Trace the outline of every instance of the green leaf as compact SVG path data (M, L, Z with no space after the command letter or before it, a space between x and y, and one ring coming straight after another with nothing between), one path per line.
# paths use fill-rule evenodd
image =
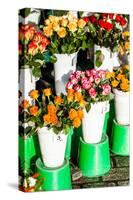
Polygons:
M91 104L89 102L85 107L86 109L87 114L91 108Z
M39 68L34 67L32 70L33 76L36 76L34 77L40 78L42 76L41 73L41 69Z

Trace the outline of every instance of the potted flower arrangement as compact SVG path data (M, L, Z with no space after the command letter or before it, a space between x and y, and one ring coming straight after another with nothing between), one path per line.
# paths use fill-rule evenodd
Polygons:
M108 73L104 70L97 70L93 69L91 70L81 71L77 71L71 74L69 80L69 81L66 86L66 89L72 89L81 93L83 97L85 107L84 112L84 117L82 121L83 137L84 141L88 143L97 143L101 141L102 135L102 131L104 122L105 114L107 110L108 101L112 98L110 82L109 81L106 77L106 73Z
M113 72L109 74L110 79L112 87L113 87L114 98L115 104L115 110L116 120L119 124L124 125L129 125L129 91L130 87L129 74L129 67L130 66L126 65L122 67L120 67Z
M68 92L68 95L60 94L62 95L57 96L53 96L50 88L49 88L42 90L42 93L40 93L36 90L32 90L29 94L30 98L31 98L36 100L37 104L32 106L28 106L26 111L27 115L27 122L31 122L35 124L36 132L37 130L38 134L40 145L42 157L43 162L46 167L50 167L52 168L61 166L64 162L67 139L67 136L71 130L72 126L76 128L80 126L82 118L83 118L83 112L81 108L82 103L81 98L82 97L78 98L78 93L76 92L77 93Z
M43 54L45 51L48 44L50 43L46 36L41 32L37 30L37 28L31 24L27 24L25 25L21 25L19 28L19 67L20 71L19 80L19 88L22 94L21 99L19 100L23 100L25 98L29 99L28 94L28 93L31 89L35 89L35 78L37 78L41 76L41 66L43 66L44 62L44 58Z
M55 82L56 94L63 93L65 93L65 87L67 80L68 82L68 77L70 73L76 70L77 52L81 49L86 49L89 45L88 43L87 45L86 28L86 24L85 20L76 18L71 12L66 15L62 16L49 16L49 18L45 20L45 23L43 29L44 34L49 38L50 38L51 42L48 48L51 53L55 55L56 59L56 61L54 65L55 77Z
M113 69L113 66L119 66L118 56L116 52L121 40L121 36L123 31L126 27L128 23L127 22L128 20L127 15L115 14L109 13L111 14L105 13L98 13L100 14L95 14L88 17L88 24L90 37L93 39L94 43L94 57L95 67L98 68L100 67L100 69L107 69L110 71L114 70Z

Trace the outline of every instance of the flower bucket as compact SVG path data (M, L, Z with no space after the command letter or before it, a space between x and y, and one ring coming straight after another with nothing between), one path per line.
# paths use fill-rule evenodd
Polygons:
M108 101L104 101L106 102L100 102L92 104L91 102L91 108L88 113L84 109L84 117L82 121L82 126L83 138L86 143L99 143L101 140L103 132L104 121L106 112L107 112Z
M119 57L118 56L118 52L114 52L113 54L112 52L112 62L114 68L115 66L115 68L120 66Z
M19 16L19 23L27 24L30 23L34 23L38 25L40 18L41 11L40 10L31 8L30 10L31 10L28 16L24 18L20 15Z
M111 50L109 48L101 47L97 45L94 45L94 63L95 69L97 69L102 70L100 69L105 70L109 70L111 73L113 70L113 63ZM101 65L101 66L98 67L96 63L97 59L96 53L97 51L101 51L101 52L103 55L103 61Z
M75 53L71 54L55 54L56 58L57 56L57 61L54 65L55 82L55 86L56 94L64 93L65 95L66 91L65 92L66 88L66 84L68 81L69 75L76 70L77 54L78 53Z
M41 188L42 190L46 191L63 190L72 189L71 183L71 179L70 170L69 161L67 160L65 160L63 165L58 168L55 168L53 169L45 167L41 159L38 159L36 162L37 171L39 175L38 180L40 180L44 179Z
M103 175L110 171L111 166L110 162L109 145L108 139L107 135L104 135L100 143L94 144L89 144L84 142L82 138L80 138L79 156L78 165L80 169L82 172L83 176L92 177L102 176Z
M29 92L34 89L35 89L35 78L32 74L32 70L30 68L26 68L24 69L20 69L19 72L19 89L22 94L22 96L20 98L20 102L24 99L26 99L30 101L31 103L31 98L29 96Z
M123 92L116 89L114 89L113 92L114 92L114 96L115 108L116 120L119 124L124 125L129 125L129 92Z
M111 139L111 151L116 154L119 155L124 156L128 156L129 154L129 126L123 125L118 124L114 119L113 121L113 125Z
M25 169L23 170L27 172L30 170L31 163L31 159L35 156L38 157L36 156L40 156L38 152L39 152L39 143L37 143L38 140L37 135L33 135L35 136L31 136L26 139L22 138L24 137L19 136L19 155L21 168Z
M58 135L53 132L51 128L49 131L47 127L43 127L38 129L38 134L40 146L42 157L43 162L46 167L54 168L59 167L64 163L65 154L67 139L67 135L66 135L62 132L59 134Z

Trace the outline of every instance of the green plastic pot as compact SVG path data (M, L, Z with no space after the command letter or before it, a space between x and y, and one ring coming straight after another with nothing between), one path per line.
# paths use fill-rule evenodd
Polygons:
M79 158L78 165L80 169L82 172L83 176L91 177L95 177L104 175L105 174L109 171L111 167L110 160L109 146L108 137L107 135L104 135L100 143L94 144L89 144L84 142L82 138L80 138Z
M35 159L33 158L36 158L40 156L40 149L38 140L38 136L36 135L33 136L31 136L26 139L23 139L25 138L19 136L19 155L21 168L23 168L25 172L28 172L30 170L32 161L33 159L35 163Z
M49 168L45 167L43 163L40 158L36 161L37 174L38 173L39 175L38 180L43 180L42 183L43 181L41 188L42 190L46 191L61 190L65 190L72 189L71 183L71 179L70 170L69 161L67 160L66 159L64 163L61 167L57 168Z
M69 133L68 134L66 148L65 153L65 157L66 159L70 159L71 157L71 150L72 142L73 128L71 128Z
M113 121L113 125L111 139L111 151L116 154L118 155L127 156L129 155L129 126L121 125L117 123L115 119Z

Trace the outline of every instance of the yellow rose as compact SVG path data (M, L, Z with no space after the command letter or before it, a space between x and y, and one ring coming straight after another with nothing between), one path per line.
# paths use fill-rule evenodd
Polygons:
M125 37L129 37L130 35L129 31L126 31L121 34Z
M64 38L66 35L66 29L63 27L62 27L58 30L57 34L58 34L60 38Z
M75 32L77 29L77 23L76 23L72 21L73 22L69 22L68 27L71 32Z
M125 65L124 68L124 69L129 70L129 65Z
M47 26L51 23L49 19L47 19L46 18L45 23Z
M43 31L46 36L49 37L53 34L53 31L51 27L47 26L43 28Z
M121 90L126 91L130 90L129 89L129 84L127 83L121 83L120 86Z
M86 24L86 23L83 19L79 19L78 22L78 26L79 28L83 28Z
M118 51L122 56L124 53L124 51L122 46L120 45L119 44Z
M111 83L113 87L117 87L119 83L117 80L113 80Z
M51 16L53 15L49 16L49 20L53 23L55 22L59 22L59 17L55 16Z
M55 22L53 24L53 30L57 32L60 28L59 23Z
M64 27L66 27L68 23L68 20L66 19L62 19L61 21L61 25Z

